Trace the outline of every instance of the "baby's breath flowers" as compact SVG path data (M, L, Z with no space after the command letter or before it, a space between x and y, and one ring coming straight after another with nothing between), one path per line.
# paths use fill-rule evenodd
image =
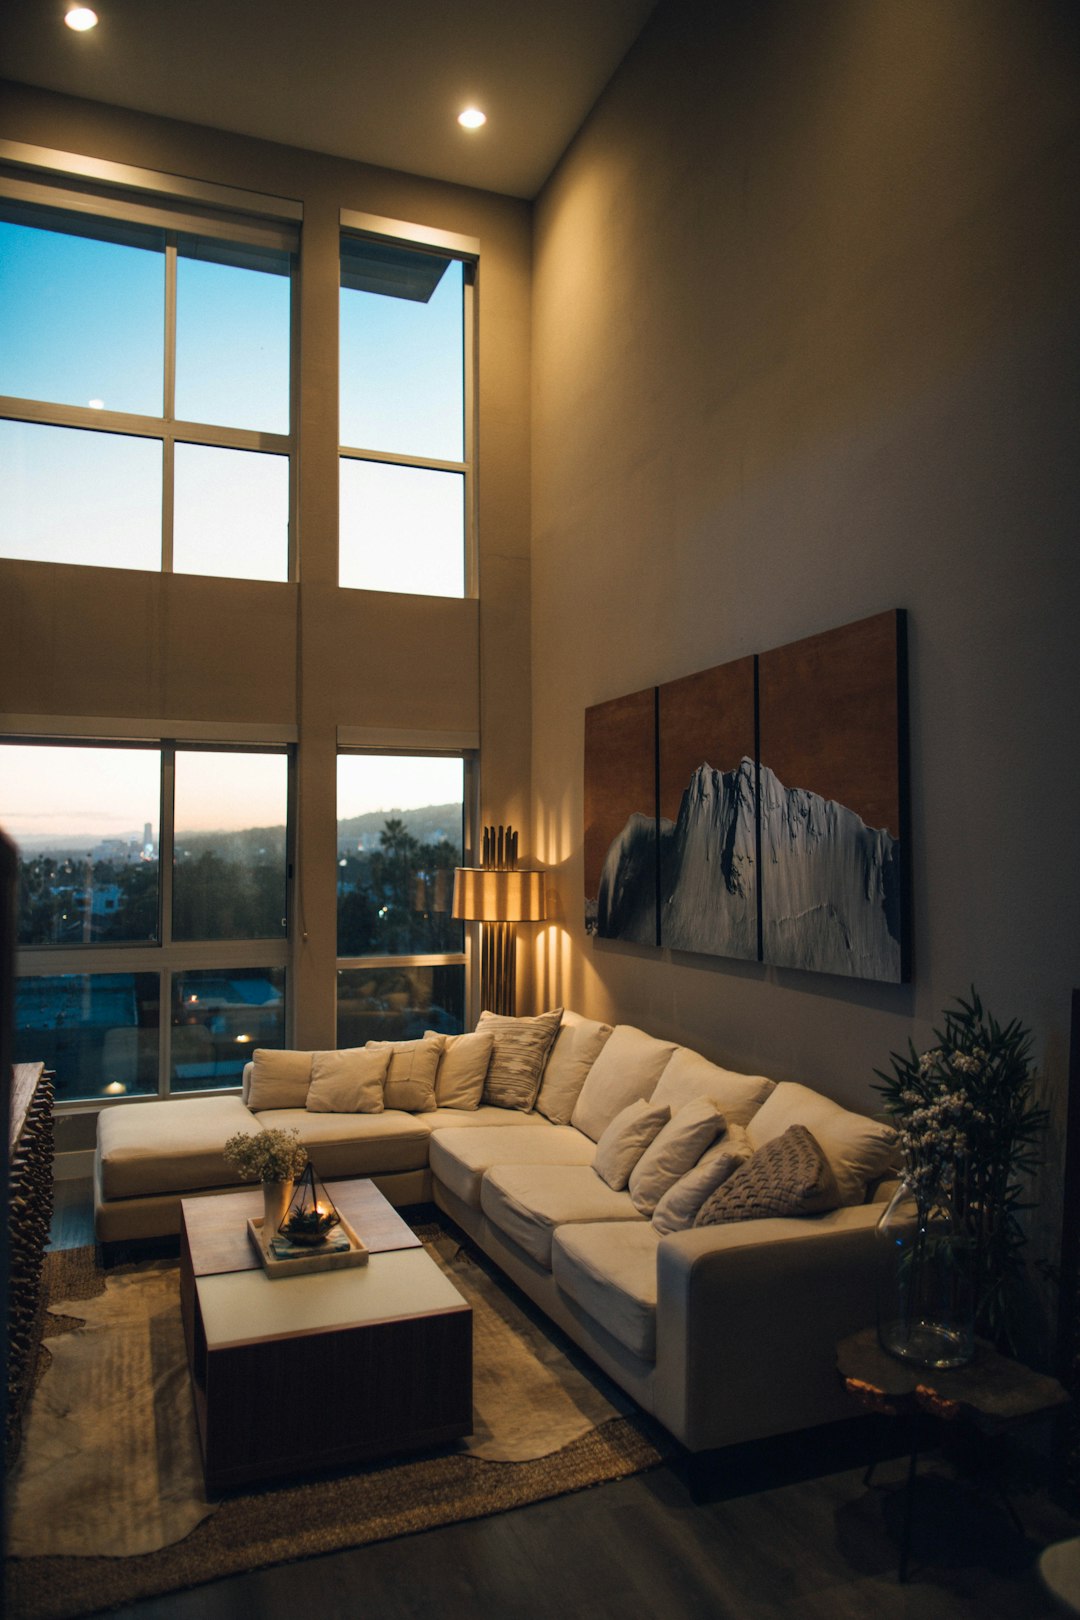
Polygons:
M306 1165L308 1155L295 1128L262 1130L253 1134L237 1133L225 1142L222 1155L244 1180L256 1180L263 1182L292 1181L301 1175Z

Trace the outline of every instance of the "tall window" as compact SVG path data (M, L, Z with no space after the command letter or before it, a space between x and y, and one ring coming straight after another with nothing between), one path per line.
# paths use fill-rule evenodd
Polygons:
M8 742L0 745L0 821L16 842L20 869L15 1060L44 1062L56 1071L58 1102L236 1087L253 1045L283 1047L286 1035L288 757L283 750L233 750L181 744L143 745Z
M0 195L0 555L11 558L283 581L289 578L290 459L293 445L290 401L293 240L284 228L259 222L171 216L160 207L101 202L102 216L85 213L86 199L23 183L15 196Z
M471 504L470 351L472 265L460 259L348 233L342 239L340 314L340 585L364 589L460 597L466 594Z
M347 754L339 755L337 844L338 994L337 1036L339 1047L355 1046L371 1039L411 1039L431 1028L446 1033L462 1032L465 1022L465 965L463 925L451 918L454 867L462 863L465 798L465 763L460 757Z

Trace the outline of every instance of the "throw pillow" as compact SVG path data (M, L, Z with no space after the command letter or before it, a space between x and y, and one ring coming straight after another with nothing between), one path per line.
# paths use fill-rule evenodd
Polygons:
M389 1055L384 1091L384 1107L412 1113L433 1111L436 1107L435 1080L442 1049L438 1043L415 1040L396 1042L368 1042L368 1049L386 1050Z
M601 1179L616 1191L625 1189L632 1171L643 1153L671 1117L667 1105L655 1107L642 1099L637 1099L621 1111L604 1130L597 1144L592 1166Z
M563 1009L558 1008L535 1017L511 1017L482 1012L476 1032L493 1037L494 1047L483 1090L483 1099L485 1103L526 1112L532 1111L538 1093L546 1057L560 1025Z
M674 1115L689 1102L704 1096L712 1097L728 1123L746 1124L776 1087L774 1082L762 1076L741 1074L721 1067L691 1049L680 1047L675 1050L656 1088L653 1100L668 1102Z
M668 1189L694 1166L725 1128L725 1119L711 1098L703 1097L683 1107L671 1117L645 1151L631 1172L628 1183L630 1195L635 1206L643 1215L651 1216L659 1200Z
M384 1110L384 1083L389 1061L390 1052L374 1050L365 1047L340 1051L315 1052L312 1056L311 1083L307 1096L306 1106L309 1111L340 1113L378 1113Z
M618 1025L608 1038L586 1077L571 1117L572 1125L594 1141L598 1141L603 1132L617 1114L631 1102L640 1098L651 1098L661 1075L675 1050L674 1043L659 1040L632 1026Z
M312 1053L308 1051L257 1049L253 1052L251 1084L246 1101L249 1108L255 1112L272 1109L305 1108L311 1076Z
M796 1123L805 1126L814 1136L829 1161L840 1191L840 1202L845 1205L859 1204L864 1200L867 1182L883 1175L893 1165L897 1151L896 1131L890 1126L846 1109L809 1087L791 1082L779 1083L749 1124L750 1136L756 1151Z
M553 1123L561 1125L569 1124L581 1090L589 1071L612 1032L612 1026L582 1017L569 1011L564 1011L561 1024L545 1065L540 1091L535 1104L537 1110Z
M800 1125L795 1125L754 1152L754 1156L704 1201L694 1221L695 1227L776 1216L788 1217L818 1214L836 1208L840 1202L839 1190L828 1159L809 1130Z
M436 1076L436 1106L475 1111L479 1106L494 1044L493 1037L480 1032L449 1036L427 1030L423 1040L440 1043L441 1056Z
M731 1123L721 1139L708 1149L696 1165L675 1183L658 1202L652 1216L652 1226L662 1235L692 1227L699 1209L707 1197L752 1156L753 1151L745 1127Z

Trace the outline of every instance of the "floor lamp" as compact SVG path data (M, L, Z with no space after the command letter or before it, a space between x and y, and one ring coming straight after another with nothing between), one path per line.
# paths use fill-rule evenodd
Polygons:
M545 920L546 914L545 871L516 868L518 835L510 828L484 828L483 843L483 866L456 868L452 912L455 919L482 923L481 956L481 1009L513 1017L516 1006L516 923Z

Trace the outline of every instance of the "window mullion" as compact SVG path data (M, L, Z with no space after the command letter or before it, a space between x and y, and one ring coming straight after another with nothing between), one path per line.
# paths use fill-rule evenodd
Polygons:
M173 429L175 421L176 304L177 284L177 253L175 236L170 233L165 252L165 299L164 322L163 397L164 437L163 442L162 491L162 572L171 573L173 569L175 438Z

